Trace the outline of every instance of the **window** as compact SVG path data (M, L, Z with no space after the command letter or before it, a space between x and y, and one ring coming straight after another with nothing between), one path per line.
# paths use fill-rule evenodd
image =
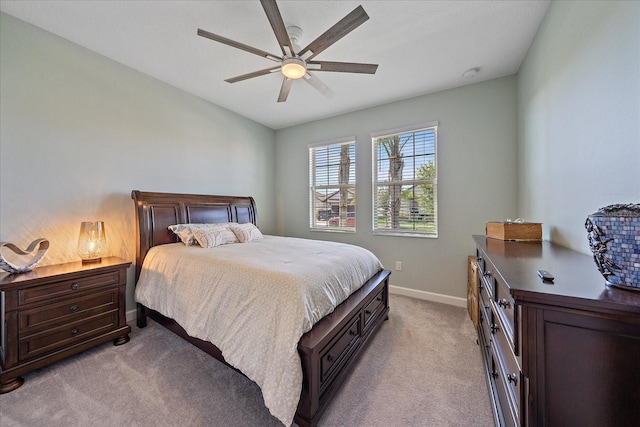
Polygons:
M429 237L437 237L437 168L436 155L438 122L428 124L372 134L373 150L373 228L375 234L405 235Z
M356 225L355 210L356 206L355 167L355 138L350 138L345 140L309 145L310 194L310 228L316 230L347 231L354 232Z

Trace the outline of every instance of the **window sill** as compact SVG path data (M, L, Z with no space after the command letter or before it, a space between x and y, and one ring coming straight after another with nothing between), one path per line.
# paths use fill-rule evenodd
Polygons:
M389 231L374 230L373 233L374 236L380 236L401 237L424 238L434 239L438 238L438 234L431 234L411 232Z
M310 228L309 230L312 232L319 232L338 233L355 233L357 229L353 228Z

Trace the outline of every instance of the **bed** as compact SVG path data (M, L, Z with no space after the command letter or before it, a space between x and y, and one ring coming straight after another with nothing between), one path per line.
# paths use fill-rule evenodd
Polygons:
M300 426L315 426L358 360L359 356L386 319L389 311L388 297L389 271L380 268L369 277L363 277L363 283L330 313L319 320L295 343L301 367L302 384L293 420ZM173 232L167 227L174 224L221 223L258 224L257 210L253 197L195 195L170 193L144 192L133 190L132 195L136 209L137 246L135 280L139 282L145 258L149 255L148 264L160 251L171 250L188 251ZM144 328L147 323L147 316L198 347L222 362L246 375L223 357L222 350L210 342L190 335L177 321L160 313L163 309L153 310L138 302L137 309L137 325ZM263 245L286 238L265 236ZM240 245L227 245L236 252ZM248 343L243 343L245 351ZM286 424L282 417L278 418Z

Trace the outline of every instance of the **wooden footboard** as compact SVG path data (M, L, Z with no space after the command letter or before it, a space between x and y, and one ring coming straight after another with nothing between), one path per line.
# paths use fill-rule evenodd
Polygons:
M300 427L315 426L331 401L352 370L359 356L387 316L389 311L388 294L389 271L385 270L378 273L344 302L337 307L335 311L321 320L307 333L302 337L297 347L301 357L304 378L302 392L294 420Z

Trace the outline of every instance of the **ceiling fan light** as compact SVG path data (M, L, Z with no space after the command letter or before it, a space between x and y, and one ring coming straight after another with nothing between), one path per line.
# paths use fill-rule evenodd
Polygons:
M281 71L284 76L290 79L298 79L303 77L306 73L306 63L302 60L298 58L288 58L283 60L281 66Z

